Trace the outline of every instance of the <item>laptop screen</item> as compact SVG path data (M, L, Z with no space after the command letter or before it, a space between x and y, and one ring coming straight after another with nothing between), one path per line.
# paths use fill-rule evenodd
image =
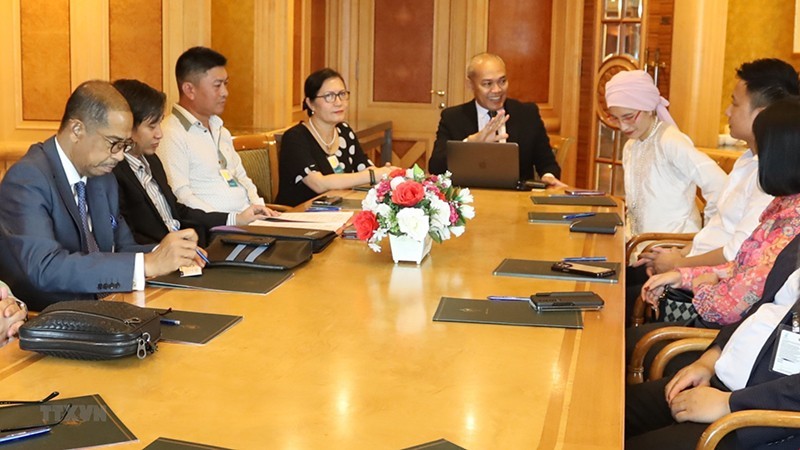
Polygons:
M452 174L452 180L454 185L460 186L482 188L509 189L516 189L519 181L519 146L515 143L494 143L478 142L448 141L446 149L448 169Z

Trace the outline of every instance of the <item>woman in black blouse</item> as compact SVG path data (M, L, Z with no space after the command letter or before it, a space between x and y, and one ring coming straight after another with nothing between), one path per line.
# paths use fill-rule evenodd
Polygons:
M338 189L349 189L359 185L376 182L396 168L391 166L377 167L367 158L350 126L344 122L348 107L349 93L341 75L328 67L313 73L305 80L303 109L307 112L309 119L296 125L285 132L282 139L279 161L280 182L276 203L295 206L329 190Z

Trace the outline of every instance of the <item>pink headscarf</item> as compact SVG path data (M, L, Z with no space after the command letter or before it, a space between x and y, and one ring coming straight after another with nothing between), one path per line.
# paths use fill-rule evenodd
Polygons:
M611 107L615 106L643 111L656 111L658 118L667 123L677 126L668 111L669 101L662 97L651 76L642 70L620 71L608 81L605 88L605 95L607 106Z

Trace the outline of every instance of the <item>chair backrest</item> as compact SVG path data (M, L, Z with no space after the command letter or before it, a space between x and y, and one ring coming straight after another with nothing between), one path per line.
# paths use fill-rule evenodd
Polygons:
M259 133L257 134L233 136L233 145L242 160L243 167L255 185L260 196L268 203L272 203L277 192L278 180L278 163L277 150L274 137L270 134Z
M550 144L555 156L556 161L559 165L563 169L568 153L570 152L574 142L574 139L570 137L565 137L557 135L549 135Z

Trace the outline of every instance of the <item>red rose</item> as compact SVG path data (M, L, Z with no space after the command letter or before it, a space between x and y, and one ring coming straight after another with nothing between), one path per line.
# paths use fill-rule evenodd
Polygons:
M406 173L406 169L399 168L390 172L389 177L390 180L396 177L404 177Z
M392 201L397 205L409 207L414 206L424 198L424 187L418 182L409 180L398 185L392 193Z
M379 226L376 216L370 211L360 211L354 218L353 223L356 229L358 239L366 241L370 239Z

